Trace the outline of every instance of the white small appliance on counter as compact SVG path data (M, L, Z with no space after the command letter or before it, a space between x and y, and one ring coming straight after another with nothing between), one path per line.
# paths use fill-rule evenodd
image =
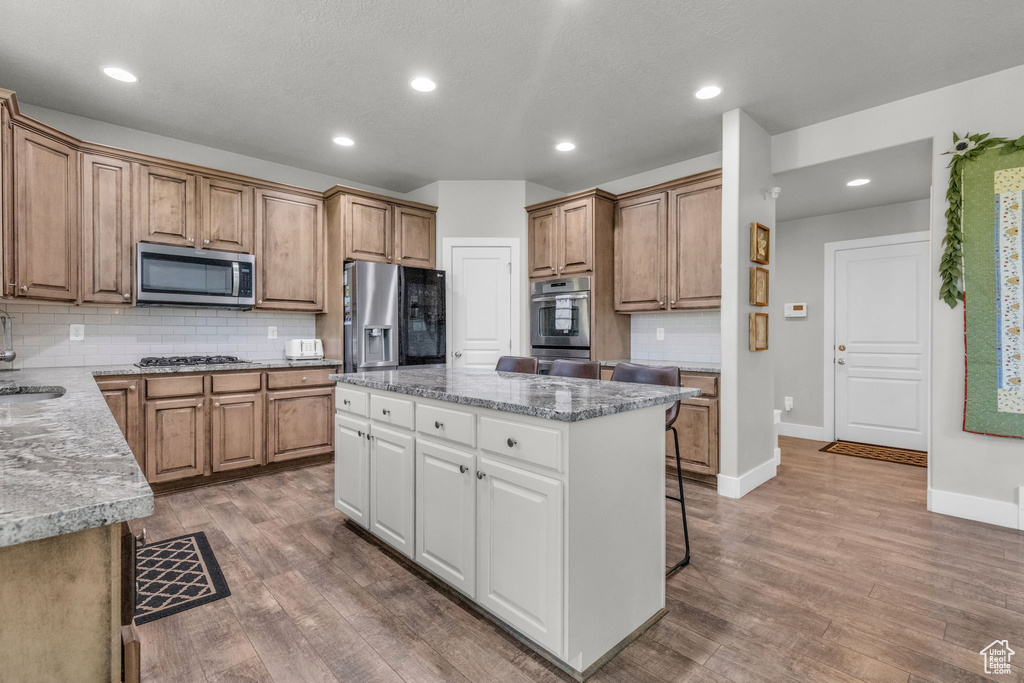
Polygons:
M285 342L285 355L288 360L303 360L322 359L324 356L323 348L321 339L292 339Z

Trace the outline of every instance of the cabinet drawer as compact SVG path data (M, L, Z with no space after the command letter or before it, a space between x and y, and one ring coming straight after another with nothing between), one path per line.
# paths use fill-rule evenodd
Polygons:
M718 395L718 377L709 375L699 375L680 373L680 383L682 387L697 388L701 390L701 397L713 397Z
M410 430L414 430L414 405L412 401L395 398L388 396L370 395L370 417L376 421L404 428Z
M349 389L339 385L336 390L336 410L353 413L364 417L368 417L369 402L369 396L366 392Z
M480 447L485 450L559 471L562 471L561 444L561 431L493 418L481 417L479 431Z
M211 375L213 393L242 393L260 391L262 384L262 373L219 374Z
M419 432L425 434L461 443L470 447L475 447L476 441L475 416L471 413L446 409L430 405L416 404L416 422L419 426Z
M146 398L165 398L183 396L199 395L204 393L204 376L200 375L190 376L173 376L146 379Z
M328 377L338 371L333 367L311 367L301 369L274 371L267 371L267 389L296 388L328 385L333 383Z

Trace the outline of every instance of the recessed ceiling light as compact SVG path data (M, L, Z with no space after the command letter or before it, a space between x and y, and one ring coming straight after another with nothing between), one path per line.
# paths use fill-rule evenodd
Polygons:
M575 144L571 142L565 141L567 142L561 142L556 145L556 150L564 152L571 151L575 148Z
M124 82L133 83L138 81L138 78L133 74L124 69L117 67L107 67L102 70L106 75L114 79Z
M855 179L848 182L847 186L853 187L865 185L869 183L871 179L863 178L858 178L860 179Z
M710 99L716 97L722 93L722 87L712 85L701 88L694 93L695 97L699 99Z
M433 80L423 77L416 77L410 83L411 87L417 91L428 92L435 90L437 86Z
M354 141L350 138L342 136L337 137L333 138L333 142L338 145L343 146L350 146L354 145Z

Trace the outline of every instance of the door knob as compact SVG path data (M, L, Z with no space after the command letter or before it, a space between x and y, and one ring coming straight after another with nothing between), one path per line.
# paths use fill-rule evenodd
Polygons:
M846 346L842 344L841 343L838 347L839 352L840 351L844 351L846 350Z
M845 365L846 363L846 359L844 358L839 358L836 362L840 365Z
M464 465L459 465L460 473L466 473L468 470L468 468Z
M462 356L462 352L460 351L456 351L455 350L454 355L456 358L460 358Z

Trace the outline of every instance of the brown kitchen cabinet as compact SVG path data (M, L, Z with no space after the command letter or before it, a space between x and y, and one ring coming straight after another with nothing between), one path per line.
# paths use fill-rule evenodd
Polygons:
M622 200L617 203L614 239L615 267L615 311L626 312L660 310L665 308L667 264L667 193L649 195Z
M396 205L394 211L394 259L397 264L407 266L434 269L436 261L435 252L435 212L400 205Z
M211 467L213 472L218 472L261 465L264 463L264 397L262 392L236 395L213 396L210 415Z
M557 234L556 225L558 210L558 206L551 206L528 213L529 278L556 278L558 273Z
M196 246L197 224L196 198L197 194L197 177L193 174L176 168L145 164L137 166L138 205L136 226L136 240L175 246Z
M140 466L144 465L141 439L143 426L142 421L140 395L138 390L141 380L129 379L97 379L97 384L128 444Z
M133 290L132 273L133 254L132 243L132 172L131 163L115 157L85 153L81 157L81 298L84 303L98 303L119 304L131 303Z
M320 199L302 194L256 189L256 276L257 308L303 311L323 311L325 296L325 255L323 213L323 203Z
M591 190L554 201L528 207L529 271L531 278L536 279L588 274L592 274L595 269L597 244L602 240L603 233L611 234L611 206L614 196L599 190Z
M415 267L434 268L436 261L436 207L413 202L400 202L388 197L341 186L335 186L324 193L328 248L333 263L338 260L342 262L355 260L396 264Z
M274 391L267 393L267 446L268 462L277 462L333 452L334 416L334 388L329 386L320 388Z
M12 246L13 265L9 291L16 296L59 301L76 301L79 293L79 264L78 157L75 147L57 138L16 125L13 129L13 217Z
M355 260L392 263L394 235L393 224L393 206L388 202L356 195L349 195L345 201L346 211L345 227L346 259Z
M147 400L145 408L145 456L147 480L151 483L159 483L203 475L207 464L206 414L204 396Z
M253 206L254 188L247 184L219 178L201 177L199 181L199 219L201 243L201 248L252 254L253 250L254 236Z

